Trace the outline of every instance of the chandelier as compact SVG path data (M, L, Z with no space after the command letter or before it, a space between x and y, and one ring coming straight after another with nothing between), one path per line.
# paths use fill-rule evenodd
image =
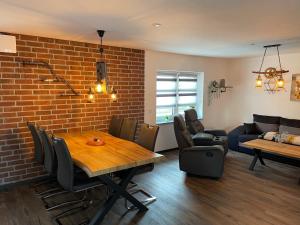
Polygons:
M274 93L281 90L285 90L284 87L285 82L283 78L283 74L289 72L289 70L286 70L282 69L281 61L279 51L279 46L281 46L281 44L277 44L273 45L270 45L264 46L265 49L259 71L253 71L254 74L258 74L256 80L256 86L257 88L261 88L264 83L265 89L268 93ZM279 69L276 69L276 67L269 67L263 71L262 70L262 66L263 68L264 61L268 48L276 48L277 52L278 61L279 65ZM264 82L263 83L262 76L266 77Z

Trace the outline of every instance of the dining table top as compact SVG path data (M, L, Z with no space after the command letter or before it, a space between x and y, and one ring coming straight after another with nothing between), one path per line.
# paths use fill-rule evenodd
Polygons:
M67 145L75 165L79 167L85 171L89 177L93 177L115 172L118 171L148 164L157 162L163 159L163 155L151 151L141 146L136 143L115 137L105 132L99 131L87 131L85 132L57 133L55 135L56 137L63 138ZM86 143L96 138L101 140L105 143L100 146L93 146Z

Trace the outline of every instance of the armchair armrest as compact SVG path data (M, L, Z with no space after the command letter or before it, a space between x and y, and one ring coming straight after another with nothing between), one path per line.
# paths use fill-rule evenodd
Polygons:
M222 176L223 172L224 164L224 150L223 146L217 145L212 146L195 146L184 149L180 151L179 158L179 165L181 170L189 173L198 175L218 178Z
M209 152L207 151L212 152L220 153L224 154L224 150L223 146L219 145L214 145L210 146L194 146L186 148L185 148L181 151L186 152L192 152L190 151L194 152L197 151L206 152L204 151Z
M215 130L206 130L203 132L211 134L215 136L227 136L227 134L225 130L213 129Z

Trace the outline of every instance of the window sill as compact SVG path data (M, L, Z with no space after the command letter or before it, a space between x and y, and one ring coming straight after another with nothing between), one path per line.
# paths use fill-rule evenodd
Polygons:
M161 125L164 125L173 124L173 121L169 122L165 122L157 123L155 124L159 126Z

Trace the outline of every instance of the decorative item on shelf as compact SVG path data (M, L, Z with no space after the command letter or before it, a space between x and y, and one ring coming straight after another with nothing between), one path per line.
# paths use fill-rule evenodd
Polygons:
M270 45L264 46L265 49L259 71L253 71L254 74L257 74L256 83L256 87L259 88L263 86L263 83L265 87L265 91L269 93L275 93L281 90L285 90L284 88L285 82L283 78L283 74L289 72L289 70L286 70L282 69L281 61L279 51L279 46L281 46L281 44L276 44L274 45ZM262 69L267 51L270 48L276 48L277 52L278 62L279 66L279 70L274 67L270 67L262 71ZM262 76L262 74L265 78L265 79L264 83L261 76Z
M209 106L211 104L213 99L215 98L219 98L221 94L227 91L227 89L234 88L230 86L226 86L225 81L225 79L221 79L219 82L215 80L211 81L208 87L208 93L209 91L208 98L208 102Z
M67 80L66 81L63 77L56 75L52 67L49 63L42 61L22 61L20 62L24 65L22 66L29 65L34 65L38 66L45 67L49 70L52 76L52 78L41 79L40 81L45 82L59 82L64 84L72 93L70 94L60 94L60 96L78 96L80 95L79 92L76 91Z
M293 74L292 77L291 91L290 96L290 100L295 101L300 101L300 74Z
M94 91L93 88L90 87L88 94L88 102L90 103L94 103L95 101Z

